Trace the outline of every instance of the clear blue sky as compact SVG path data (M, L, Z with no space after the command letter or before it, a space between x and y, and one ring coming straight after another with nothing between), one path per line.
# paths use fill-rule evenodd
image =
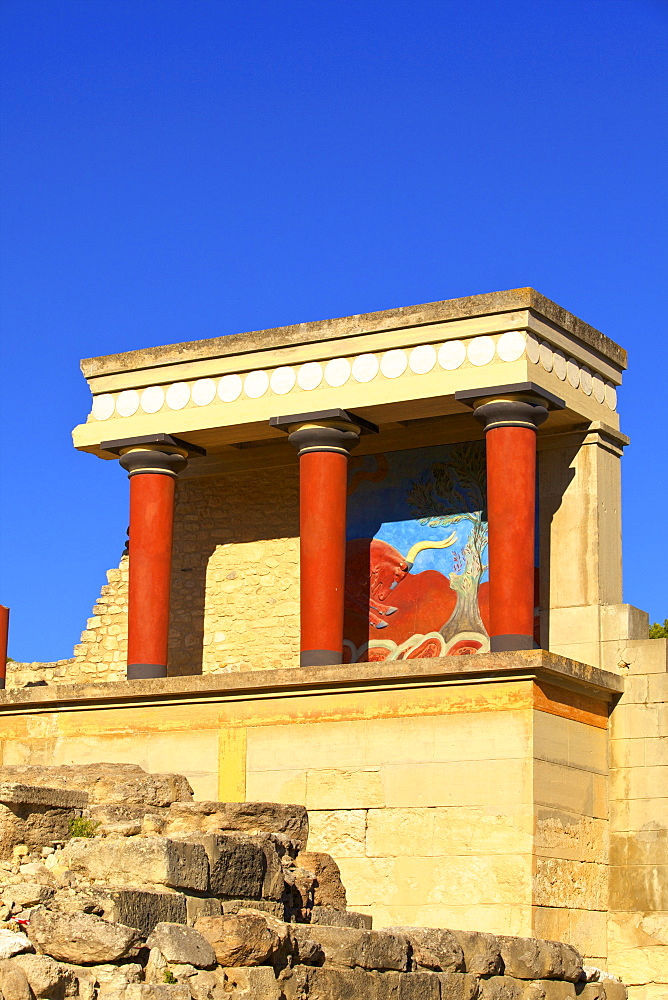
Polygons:
M2 200L2 576L0 602L12 606L11 656L25 661L69 657L109 567L118 563L127 525L127 480L118 466L72 450L70 431L89 411L90 394L78 368L79 358L531 284L629 349L630 367L620 399L624 430L633 438L624 460L625 600L662 619L668 616L666 406L668 359L666 324L666 130L668 3L664 0L215 0L5 0L1 7L3 101Z

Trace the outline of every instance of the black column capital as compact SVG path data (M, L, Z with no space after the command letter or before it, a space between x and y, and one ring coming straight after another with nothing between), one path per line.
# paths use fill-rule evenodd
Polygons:
M305 454L315 452L332 452L347 455L358 442L361 434L378 432L378 426L351 412L341 409L327 410L270 418L270 426L287 432L289 442L297 449L299 457Z
M360 429L357 425L350 423L343 423L338 424L322 422L318 424L307 423L294 425L289 429L288 438L291 445L297 449L299 457L305 454L315 452L332 452L347 455L359 442Z
M535 431L548 418L548 410L541 402L528 399L497 398L482 402L475 408L473 415L476 420L482 424L485 432L493 429L505 427L522 427L531 429Z
M118 456L120 464L128 473L128 477L143 473L168 475L175 479L185 467L189 458L206 455L206 450L178 437L164 433L158 433L136 437L100 442L102 450Z
M175 478L187 466L187 455L181 450L175 450L165 451L152 448L134 446L120 454L119 464L128 472L128 478L142 474L161 474Z

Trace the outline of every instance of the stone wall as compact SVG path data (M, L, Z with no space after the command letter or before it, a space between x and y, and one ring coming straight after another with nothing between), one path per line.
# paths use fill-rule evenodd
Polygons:
M309 850L309 816L302 805L193 801L193 790L182 774L148 774L139 767L116 762L103 765L52 767L29 766L5 767L0 788L0 952L0 995L7 1000L287 1000L561 1000L627 1000L626 989L617 976L584 964L581 954L568 943L443 928L404 926L375 931L370 916L349 910L339 868L329 854Z
M623 652L627 664L624 694L611 718L611 841L609 951L610 959L629 982L629 997L640 1000L668 995L668 639L650 639L628 643Z
M175 514L169 675L215 673L298 665L299 635L299 610L298 471L296 466L178 481ZM75 657L66 679L74 683L88 679L114 681L124 678L127 647L127 612L128 558L124 555L117 569L111 569L74 653Z
M603 964L606 954L607 864L607 699L599 687L575 696L570 685L582 688L587 669L536 650L519 653L405 661L394 678L385 663L281 671L278 688L274 671L186 677L79 688L36 688L5 695L0 706L3 765L90 763L121 759L155 771L184 771L200 799L299 802L312 811L314 847L332 854L342 870L352 906L374 917L379 926L413 923L557 938L573 943L595 964ZM551 681L540 685L523 675L529 663L543 663ZM615 675L597 680L618 689ZM471 681L471 671L487 675ZM563 673L563 686L552 682Z

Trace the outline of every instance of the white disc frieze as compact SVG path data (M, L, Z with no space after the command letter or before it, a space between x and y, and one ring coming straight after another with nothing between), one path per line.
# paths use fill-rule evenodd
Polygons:
M567 371L567 364L565 355L560 350L555 350L553 356L553 371L562 382L566 379Z
M411 352L409 359L409 365L412 371L416 374L428 374L434 367L437 360L437 356L435 348L431 345L423 345L415 347Z
M96 419L101 421L109 419L113 414L115 407L115 403L113 395L109 394L101 394L93 398L92 407L92 414Z
M580 370L580 384L582 389L588 396L592 394L592 375L589 369L583 366Z
M600 375L594 374L592 378L592 388L594 396L598 403L603 403L605 398L605 384Z
M168 407L173 410L180 410L186 406L190 399L190 388L188 384L183 382L171 384L167 390L166 399Z
M125 417L131 416L138 410L140 401L138 392L133 389L121 391L116 401L116 410L119 415Z
M611 383L607 382L605 385L605 401L608 407L613 411L616 409L617 401L617 394L616 387Z
M492 360L494 356L496 347L493 338L488 336L474 337L468 344L467 353L469 361L474 365L479 367L489 364Z
M274 370L270 378L270 386L273 393L282 395L289 393L294 387L296 383L296 374L293 368L285 365Z
M143 391L141 397L141 407L143 411L150 414L158 412L164 404L165 398L164 389L160 386L150 386Z
M507 331L500 336L496 346L496 350L499 357L502 361L509 362L513 362L521 358L525 350L526 345L525 336L521 331Z
M244 383L244 391L249 398L259 398L264 395L269 387L269 377L266 371L262 370L258 370L247 373Z
M380 366L377 357L373 354L365 354L355 358L352 364L352 373L353 377L357 382L364 383L372 381L378 373Z
M324 377L327 384L331 387L340 387L344 385L350 377L351 371L351 365L347 358L337 358L329 361L325 367Z
M553 351L549 344L543 342L540 346L540 362L544 370L549 373L553 368Z
M205 378L196 381L192 387L191 393L193 402L199 406L205 406L210 404L216 396L216 385L214 380L210 378Z
M323 375L322 368L320 364L316 362L308 362L300 368L297 378L297 382L300 388L304 390L315 390L321 383Z
M380 367L382 374L387 378L395 378L401 376L406 370L408 363L408 359L405 352L401 349L394 349L387 352L381 360Z
M462 365L466 357L466 348L463 342L459 340L446 341L440 348L438 354L438 361L440 366L445 370L456 370Z
M569 382L574 388L578 388L580 384L580 369L578 363L570 357L567 362L567 377Z
M532 334L528 334L526 340L527 357L532 363L537 364L540 359L540 343L536 337Z
M221 378L218 385L218 396L224 402L233 402L240 396L242 389L242 378L237 374L228 374Z

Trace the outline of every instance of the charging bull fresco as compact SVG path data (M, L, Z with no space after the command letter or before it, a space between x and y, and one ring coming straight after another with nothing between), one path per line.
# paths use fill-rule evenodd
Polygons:
M483 443L475 442L352 458L350 462L348 508L344 640L344 656L348 662L467 654L488 651L489 600L488 595L485 454Z

